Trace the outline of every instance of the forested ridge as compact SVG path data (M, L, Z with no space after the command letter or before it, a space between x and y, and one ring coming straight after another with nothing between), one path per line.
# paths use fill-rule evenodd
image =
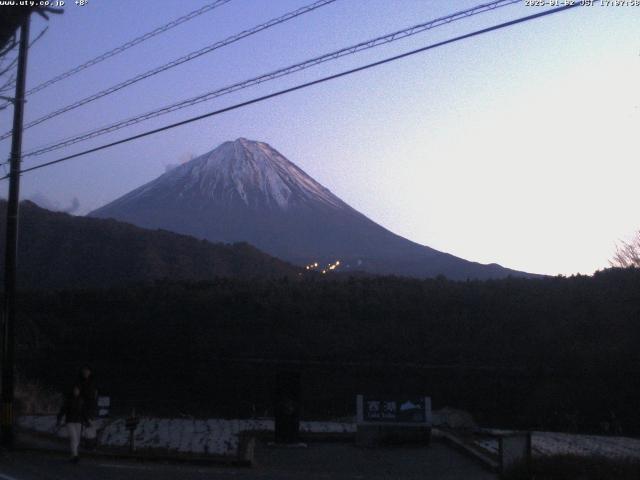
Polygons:
M307 415L348 415L353 408L352 396L359 391L430 393L436 406L446 404L469 409L481 419L498 425L595 431L613 415L628 432L640 432L640 416L636 407L640 388L635 380L640 366L640 269L612 269L589 276L456 282L444 279L418 280L390 277L256 280L226 279L197 283L161 282L151 285L119 289L25 292L20 296L20 364L28 377L37 377L51 385L63 385L72 366L87 361L96 367L104 387L123 403L139 403L139 408L211 412L232 415L247 415L269 409L273 373L281 368L301 371Z
M18 255L19 267L17 280L19 287L27 289L108 287L117 285L123 288L132 284L166 279L188 281L211 280L217 277L263 277L297 275L299 268L268 255L246 243L218 244L163 230L150 230L114 220L79 217L43 209L30 201L21 202ZM4 252L5 224L0 221L0 252ZM6 201L0 200L0 218L5 217ZM4 256L0 254L0 277L3 271Z

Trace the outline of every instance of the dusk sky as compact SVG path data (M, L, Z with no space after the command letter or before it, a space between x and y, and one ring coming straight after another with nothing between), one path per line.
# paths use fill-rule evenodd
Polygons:
M82 215L161 175L170 166L211 150L224 141L243 137L268 143L353 207L390 230L411 240L471 260L537 273L554 274L590 273L607 266L619 239L628 239L640 226L640 152L640 7L595 6L578 8L449 45L343 78L23 175L21 195L63 210L78 199ZM483 1L405 0L338 0L332 4L208 54L25 131L24 151L387 33L477 5ZM313 0L235 0L27 98L26 122L178 57L307 4ZM30 50L27 89L89 59L210 2L205 0L90 0L81 7L68 0L64 15L51 17L46 35ZM457 22L154 119L71 147L24 160L27 167L144 131L507 20L542 11L524 2ZM1 134L11 128L11 108L0 113ZM33 16L32 38L48 23ZM9 140L2 141L0 155L8 156Z

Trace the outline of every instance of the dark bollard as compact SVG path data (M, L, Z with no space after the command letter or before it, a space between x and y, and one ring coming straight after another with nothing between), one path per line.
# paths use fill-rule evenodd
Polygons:
M279 444L294 444L299 443L300 403L300 387L301 381L299 372L282 372L277 373L275 389L275 403L274 407L275 415L275 442Z
M125 425L126 429L129 430L130 450L131 453L135 452L135 431L139 423L139 419L135 416L135 409L132 409L131 415L127 419Z

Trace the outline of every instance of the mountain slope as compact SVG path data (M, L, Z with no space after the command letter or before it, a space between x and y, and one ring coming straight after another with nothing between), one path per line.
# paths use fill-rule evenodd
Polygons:
M282 261L267 255L247 244L219 245L166 231L151 231L113 220L79 217L49 211L41 208L31 202L26 201L21 203L21 214L19 238L19 285L23 288L75 288L120 286L135 283L146 283L161 279L180 280L208 280L218 277L247 277L296 275L299 269ZM4 251L4 222L0 222L0 248ZM6 201L0 201L0 218L4 218L7 205ZM4 258L3 254L0 258L0 273L3 266Z
M470 262L410 241L387 230L346 204L267 144L240 138L233 142L225 142L214 150L176 168L105 206L90 213L92 217L114 218L149 228L161 228L210 240L227 242L246 241L275 256L300 265L316 262L322 264L340 260L343 269L424 277L430 277L442 274L454 279L503 277L509 275L527 275L494 264L486 265Z

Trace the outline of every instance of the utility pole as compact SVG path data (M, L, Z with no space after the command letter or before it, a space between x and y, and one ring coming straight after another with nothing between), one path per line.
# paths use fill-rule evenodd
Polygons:
M2 315L1 374L1 419L0 430L2 446L8 449L13 448L14 438L14 423L13 412L14 390L15 322L16 275L19 207L19 195L23 121L30 19L30 14L26 14L20 28L20 39L14 105L13 127L10 162L9 187L6 222L5 262L4 275L4 293Z

